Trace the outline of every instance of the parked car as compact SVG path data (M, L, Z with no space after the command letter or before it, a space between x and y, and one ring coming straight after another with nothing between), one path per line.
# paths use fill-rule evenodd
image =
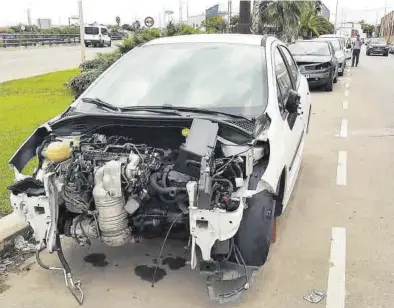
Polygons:
M90 45L96 47L102 47L106 46L110 47L112 43L111 37L109 36L109 32L106 26L93 24L91 25L84 25L84 38L85 46L87 47Z
M319 38L321 37L314 39L317 41L321 41L330 42L334 48L336 59L337 57L338 63L338 74L339 76L343 76L346 66L347 62L346 61L346 57L344 49L342 45L341 44L340 39L336 38Z
M333 91L333 84L337 82L338 72L338 63L333 46L330 42L320 41L301 41L292 44L288 47L294 58L301 72L306 78L311 87L324 86L326 91Z
M389 52L390 54L394 54L394 44L390 43L392 44L389 44Z
M245 276L245 286L234 290L235 295L248 287L251 282L244 269L259 269L266 261L276 220L287 207L299 172L311 111L311 96L306 78L301 74L290 52L282 42L272 37L253 35L196 35L167 37L153 40L127 53L97 79L66 111L37 128L13 156L9 162L15 172L15 181L10 187L13 210L20 213L32 226L40 250L57 251L69 287L81 303L80 285L76 282L62 253L60 235L73 238L82 245L98 238L109 246L131 245L132 238L152 235L168 237L174 227L178 234L185 233L185 243L190 249L190 263L193 270L197 265L197 245L201 253L199 270L214 280L227 274ZM22 169L36 154L38 161L36 171L29 175L22 175ZM43 265L37 252L38 264Z
M351 59L352 55L352 41L350 37L347 37L343 35L332 34L328 34L326 35L321 35L320 38L337 38L340 40L341 46L344 51L346 59Z
M387 57L389 53L389 45L386 39L382 38L372 38L367 48L366 53L367 56L374 55L380 55L385 56Z

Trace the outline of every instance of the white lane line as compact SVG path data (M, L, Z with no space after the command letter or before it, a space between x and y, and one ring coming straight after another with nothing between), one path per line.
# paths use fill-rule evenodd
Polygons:
M346 119L342 119L340 130L340 137L345 138L349 137L348 136L348 120Z
M339 151L338 154L338 158L337 173L336 182L338 186L346 186L347 182L347 152L345 151Z
M346 83L345 86L346 88L350 88L350 84L348 83Z
M346 100L345 99L342 103L343 110L347 110L348 108L348 101Z
M349 96L349 91L347 90L345 90L345 96Z
M332 230L332 236L330 256L330 266L328 276L328 283L326 304L326 308L345 308L345 297L346 293L345 284L346 258L346 229L342 228L334 227Z

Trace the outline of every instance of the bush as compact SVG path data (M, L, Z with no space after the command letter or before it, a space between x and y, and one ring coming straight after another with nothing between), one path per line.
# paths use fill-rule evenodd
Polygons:
M82 73L73 78L68 82L68 86L72 91L75 96L76 97L80 96L101 74L106 70L102 67L98 68L94 69L82 72Z

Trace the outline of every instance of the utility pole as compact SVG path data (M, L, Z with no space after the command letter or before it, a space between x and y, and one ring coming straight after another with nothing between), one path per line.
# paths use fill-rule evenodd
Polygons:
M385 5L384 16L386 16L387 12L387 0L385 0Z
M182 24L182 18L183 14L182 3L183 0L179 0L179 23Z
M337 0L336 6L335 21L335 31L336 33L337 26L337 22L338 12L338 8L339 0Z
M32 26L31 17L31 10L29 7L27 10L27 14L28 24L30 28Z
M187 4L186 2L187 8L187 19L189 19L189 0L187 0Z
M80 31L80 35L81 53L81 62L84 62L86 59L86 54L84 38L84 24L83 13L83 9L82 0L78 0L79 8L79 13Z

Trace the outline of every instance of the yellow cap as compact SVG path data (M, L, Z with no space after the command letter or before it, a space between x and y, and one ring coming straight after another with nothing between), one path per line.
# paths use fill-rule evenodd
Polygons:
M183 129L182 130L182 134L185 138L186 137L189 135L190 132L190 129L189 128L185 128Z

